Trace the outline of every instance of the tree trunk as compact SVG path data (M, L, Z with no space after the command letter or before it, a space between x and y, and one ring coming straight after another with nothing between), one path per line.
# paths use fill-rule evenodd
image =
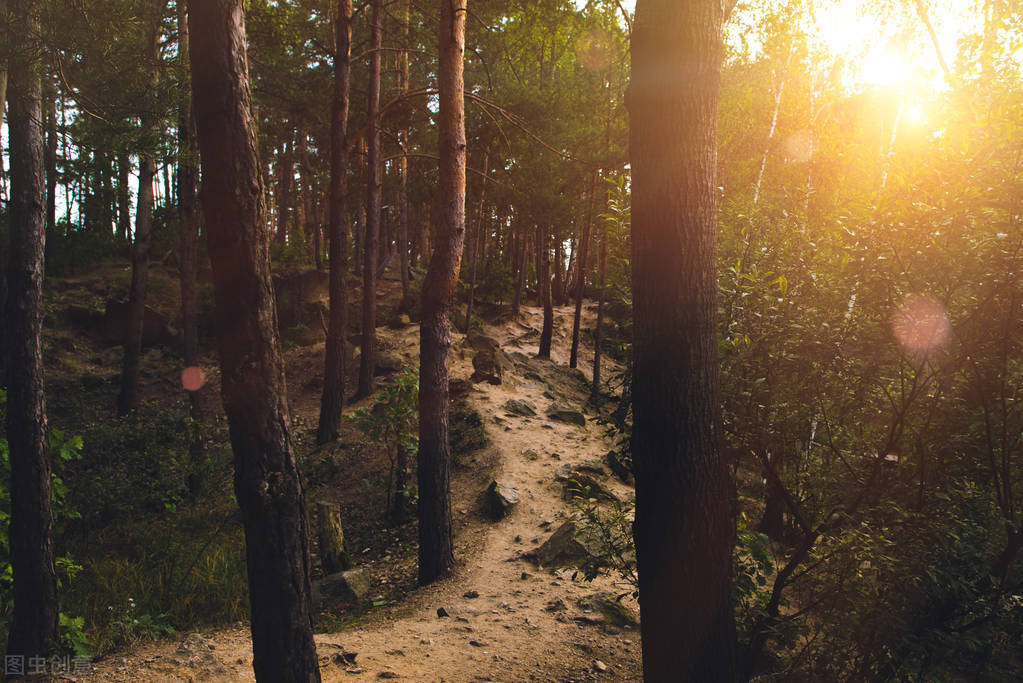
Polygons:
M275 238L277 243L282 246L287 244L288 236L288 222L293 169L291 155L289 151L289 143L285 141L278 156L278 180L276 190L277 225Z
M598 269L598 290L599 288L597 315L595 323L594 336L594 356L591 389L591 400L597 400L601 392L601 371L604 311L606 295L606 273L608 253L608 242L609 236L605 227L601 232L600 244L601 248Z
M196 285L198 265L198 248L199 216L196 205L199 174L198 152L195 148L195 128L190 89L186 83L183 88L178 118L178 141L177 206L179 229L180 267L180 286L183 350L183 364L185 368L197 368L199 361L198 320L196 298ZM187 487L193 495L198 494L201 484L201 470L204 459L204 448L198 423L202 419L199 398L200 382L195 373L192 380L183 383L189 397L189 416L193 422L189 446L190 461ZM189 49L189 38L185 3L179 3L177 17L179 41L179 57L182 61L182 66L186 68Z
M350 59L353 0L338 0L335 30L334 78L331 117L329 238L329 321L325 351L324 381L317 432L317 443L322 444L337 438L344 398L345 348L347 325L347 242L345 231L348 156L346 144L347 122L350 92Z
M527 245L526 246L527 239L524 234L519 234L519 240L520 244L517 262L516 284L512 306L512 315L514 320L518 320L520 311L520 306L525 280L525 269Z
M370 60L370 78L367 116L370 123L367 162L367 191L366 210L367 218L364 237L361 349L357 396L362 397L370 395L374 389L377 268L381 209L381 163L379 111L383 9L381 0L372 0Z
M128 322L124 350L120 391L117 406L118 417L126 415L137 407L137 391L145 306L146 304L151 243L151 231L155 199L154 192L154 178L156 174L155 151L143 150L140 160L139 184L135 234L132 247L132 276L130 285ZM152 95L145 104L141 119L143 129L155 135L160 124L156 110L155 91L159 77L160 5L155 1L149 10L153 15L149 17L148 56L151 71L149 84Z
M326 575L347 570L351 567L351 560L344 548L344 538L341 511L341 506L336 503L320 502L316 504L317 520L317 534L320 558Z
M537 226L537 277L538 297L543 309L543 320L538 351L538 358L550 359L553 327L553 316L550 249L549 248L549 229Z
M632 36L632 73L627 103L631 118L630 143L633 179L632 220L634 317L633 450L636 481L636 513L634 529L638 558L644 673L646 680L731 681L736 679L736 637L731 599L731 554L735 529L729 513L729 475L720 454L721 429L718 384L716 308L716 120L722 53L722 6L717 0L701 0L684 4L638 0Z
M312 628L310 559L303 489L291 441L283 360L278 339L276 313L270 273L265 200L249 91L243 7L241 0L207 0L190 2L191 68L195 112L203 174L202 204L213 276L224 407L228 419L235 466L234 489L241 511L245 530L253 647L253 665L257 680L285 683L319 681L320 677Z
M592 177L586 222L578 243L580 245L579 254L576 264L577 272L575 288L575 305L570 360L569 367L577 368L581 318L582 300L585 289L585 277L587 261L587 255L592 223L596 185L598 173L595 169Z
M43 307L44 246L45 242L44 149L38 46L30 43L39 35L38 3L16 0L8 5L19 30L10 36L17 42L11 51L9 97L9 128L11 161L9 287L6 309L8 388L6 427L10 466L10 555L14 582L13 611L6 656L45 657L55 654L59 645L57 579L55 574L51 498L51 471L44 397L41 335Z
M56 170L57 150L56 105L55 94L52 87L47 89L46 101L44 105L45 145L44 159L45 171L46 199L46 227L49 232L56 229L56 196L57 174Z
M116 236L119 244L126 244L129 240L130 212L129 208L130 200L129 175L131 164L129 155L125 152L118 155L117 165L118 173L118 179L116 193L117 197L118 213Z
M409 133L407 128L401 132L400 141L402 148L402 155L399 161L400 184L398 190L399 220L398 239L399 261L402 297L402 306L407 305L409 298L409 241L408 237L409 217L408 184L408 161L405 147L408 143ZM407 95L410 85L409 55L408 50L410 35L410 0L402 0L400 7L402 37L404 42L399 57L399 90Z
M481 183L478 209L473 234L470 238L473 244L470 257L471 269L470 283L467 302L464 333L468 335L471 328L475 291L477 276L477 268L480 257L480 249L482 242L484 204L486 185L486 178L489 168L489 146L484 152L483 179Z
M448 352L450 345L449 309L458 279L465 229L465 195L466 145L463 88L463 57L467 0L442 0L438 32L439 69L438 74L439 98L438 144L439 148L438 227L433 256L422 288L421 359L419 405L419 584L429 584L450 570L454 564L449 473L450 448L448 434Z

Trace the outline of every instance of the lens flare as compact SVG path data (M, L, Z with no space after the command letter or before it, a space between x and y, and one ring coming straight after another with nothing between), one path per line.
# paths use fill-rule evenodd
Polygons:
M205 375L201 368L195 366L191 366L184 369L181 374L181 382L184 389L191 392L197 391L203 387L206 381Z
M907 353L914 356L926 356L946 345L951 335L951 325L944 306L936 299L927 295L911 295L898 308L892 318L892 328L894 336Z
M612 59L612 45L610 37L607 33L597 30L591 30L584 33L578 38L575 48L576 55L583 67L590 71L601 71L609 67Z

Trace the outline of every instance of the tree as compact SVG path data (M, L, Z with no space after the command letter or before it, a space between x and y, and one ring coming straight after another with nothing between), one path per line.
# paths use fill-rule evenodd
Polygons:
M424 585L433 582L454 566L449 470L450 448L448 433L448 352L450 345L449 310L458 279L465 231L465 184L466 162L463 61L467 0L442 0L438 31L439 68L438 72L439 100L438 138L439 154L438 221L436 240L422 290L420 340L419 445L419 582Z
M357 395L363 397L372 393L374 384L377 268L380 230L381 205L380 112L379 108L382 40L382 0L373 0L370 54L370 67L367 117L369 126L366 186L367 193L366 204L367 219L364 230L363 287L360 370L358 382Z
M117 406L118 415L122 416L137 408L137 392L145 307L147 294L153 217L155 202L153 183L156 175L156 159L154 149L145 149L140 156L139 187L135 232L132 244L132 274L129 296L129 306L120 389ZM143 131L155 137L159 133L160 121L157 111L157 87L159 79L160 44L162 15L165 7L165 0L150 0L147 6L147 60L150 71L146 101L141 118Z
M735 679L735 630L731 599L731 555L734 533L729 512L729 480L720 452L716 310L716 117L722 55L722 8L717 0L706 0L681 5L660 0L639 0L632 35L632 73L627 102L631 117L630 143L633 179L634 417L632 444L637 494L634 532L637 549L645 678L652 680L726 681Z
M194 107L203 175L202 206L207 226L207 245L213 271L218 343L222 373L222 393L234 455L234 487L245 529L253 646L253 665L258 681L318 681L320 677L312 631L310 561L304 495L291 440L283 361L276 326L276 312L270 276L266 209L249 90L243 3L239 0L203 0L190 3L191 69Z
M38 4L27 0L18 0L9 6L16 29L8 35L15 41L10 47L9 121L11 170L9 279L6 306L6 327L8 405L6 425L11 473L10 552L14 583L13 617L8 638L7 656L46 657L56 652L59 643L57 580L55 572L51 494L51 469L44 398L41 333L43 312L42 288L45 233L44 152L40 77Z
M350 80L351 23L353 10L352 0L339 0L335 20L334 87L331 113L329 226L328 230L329 250L329 320L325 352L324 382L317 433L317 442L322 444L337 437L344 396L345 345L347 322L347 240L345 232L347 177L347 153L346 138Z

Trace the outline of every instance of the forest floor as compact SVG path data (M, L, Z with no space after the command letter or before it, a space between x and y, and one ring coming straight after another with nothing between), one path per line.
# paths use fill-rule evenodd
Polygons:
M639 680L641 676L639 629L629 618L639 613L631 594L620 600L625 609L613 614L601 605L631 591L617 576L599 576L589 583L572 567L553 569L540 566L529 557L576 511L565 493L564 466L582 466L623 501L633 498L632 490L598 465L612 445L586 403L591 359L595 304L584 305L581 363L587 373L567 368L573 308L556 306L552 361L536 359L542 311L525 305L518 321L498 317L485 325L483 333L497 341L510 362L501 384L469 383L474 352L465 335L453 331L450 375L467 388L464 403L484 420L488 445L453 459L452 487L457 567L451 576L423 589L415 586L415 523L389 527L377 516L367 530L351 534L349 521L365 526L367 486L358 486L366 467L358 461L366 449L364 440L344 434L339 441L319 449L310 446L318 414L323 342L286 348L289 396L297 446L311 452L305 465L309 499L341 502L350 552L371 577L371 598L358 608L342 608L319 616L315 632L324 681L395 678L419 681L552 681ZM251 639L247 625L241 622L134 644L94 661L88 673L77 673L64 680L161 681L253 680ZM409 368L418 363L418 325L378 327L379 347ZM486 513L484 490L493 479L518 489L520 501L503 520L494 522ZM556 406L586 413L585 426L549 419L548 408ZM511 399L530 403L537 415L513 415L504 405ZM205 364L212 387L219 382L212 356ZM372 403L372 398L346 406L346 413ZM605 372L614 373L614 362L608 358Z

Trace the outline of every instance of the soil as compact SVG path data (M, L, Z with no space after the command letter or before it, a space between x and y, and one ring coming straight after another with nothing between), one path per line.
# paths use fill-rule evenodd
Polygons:
M528 556L574 513L555 472L561 467L602 458L611 446L587 401L589 368L579 371L567 369L573 308L556 306L552 361L536 359L541 309L524 305L518 322L502 318L485 324L483 333L497 340L514 365L500 385L469 383L474 352L464 334L453 331L449 375L468 391L455 405L478 413L484 421L489 442L481 449L454 455L452 489L458 565L453 575L423 589L415 585L415 522L390 527L382 521L383 500L367 504L368 489L361 481L368 476L365 439L346 423L339 441L317 450L311 445L319 407L323 343L287 348L288 386L296 442L308 455L304 465L309 501L329 499L342 503L349 553L372 576L371 599L362 605L333 608L318 618L316 637L324 682L392 678L419 681L572 681L641 679L640 638L637 624L609 623L586 598L600 593L625 594L631 590L615 576L600 576L588 583L577 570L539 568ZM93 662L88 672L77 672L64 680L95 681L215 681L254 680L250 634L244 623L141 643ZM412 368L417 364L419 326L407 324L399 328L384 325L377 330L380 347ZM484 491L493 479L518 489L519 502L503 520L493 522L485 512ZM595 305L584 306L582 365L591 364ZM545 413L552 404L587 413L584 427L550 420ZM502 407L510 399L526 400L536 407L537 416L514 416ZM219 405L215 359L211 356L202 363L214 392L206 399ZM610 475L599 481L622 499L634 497L630 488ZM628 594L621 603L636 616L639 608ZM167 378L152 381L154 391L166 391ZM346 413L372 403L367 399L345 407ZM606 360L605 378L615 371L613 360Z

